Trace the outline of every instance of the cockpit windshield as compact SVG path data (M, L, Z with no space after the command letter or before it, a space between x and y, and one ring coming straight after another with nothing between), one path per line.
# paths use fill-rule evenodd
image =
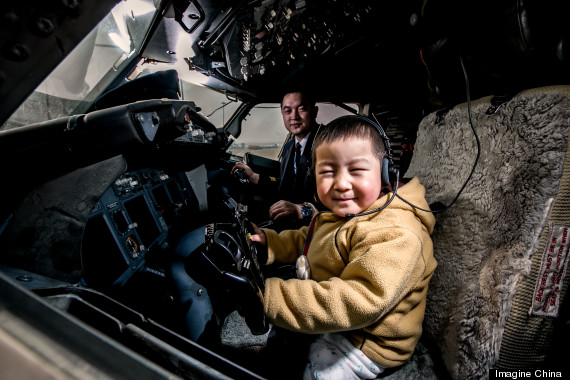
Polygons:
M157 8L152 0L125 0L118 3L112 10L52 72L20 106L0 128L0 130L6 130L57 118L86 112L97 97L120 75L124 68L137 58L137 52L139 52L149 28L157 14Z

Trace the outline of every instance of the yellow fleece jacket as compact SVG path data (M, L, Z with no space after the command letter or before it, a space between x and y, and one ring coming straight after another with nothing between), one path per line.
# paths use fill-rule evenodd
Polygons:
M410 357L421 335L428 283L437 265L430 236L435 224L435 217L430 213L419 211L396 197L389 206L380 212L351 218L340 217L330 212L322 212L315 215L317 219L307 255L311 270L311 280L268 278L265 283L264 308L266 314L274 325L305 333L344 332L354 346L360 349L372 360L383 366L392 367L405 363ZM302 252L308 226L297 230L286 230L278 234L272 230L265 229L268 245L268 265L274 262L293 263ZM398 195L420 208L428 209L424 186L415 178L398 190ZM373 210L387 203L394 193L390 193L377 200L368 210Z

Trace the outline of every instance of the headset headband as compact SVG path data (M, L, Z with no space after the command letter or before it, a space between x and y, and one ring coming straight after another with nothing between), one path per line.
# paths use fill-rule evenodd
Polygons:
M365 116L357 114L353 114L351 115L345 115L338 118L338 120L349 119L354 119L359 120L372 126L377 130L383 141L386 149L386 157L392 162L393 158L390 140L383 129L379 123Z
M396 179L398 170L394 166L393 161L393 157L390 140L383 129L378 123L371 119L365 116L357 114L349 115L342 116L335 120L345 120L347 119L358 120L371 126L378 132L384 144L385 148L385 157L382 158L382 169L381 178L384 185L389 185L393 183Z

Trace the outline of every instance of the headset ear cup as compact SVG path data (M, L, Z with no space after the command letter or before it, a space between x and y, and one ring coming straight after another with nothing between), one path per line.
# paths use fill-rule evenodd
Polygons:
M390 174L391 167L390 160L387 158L383 158L382 163L381 174L381 178L382 184L386 186L390 185Z

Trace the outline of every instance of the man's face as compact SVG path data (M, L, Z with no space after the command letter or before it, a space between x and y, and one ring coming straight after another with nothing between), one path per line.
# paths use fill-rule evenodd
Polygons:
M298 140L302 140L309 132L313 121L316 117L317 107L313 108L306 97L301 92L295 92L284 95L282 103L281 110L285 127L290 132L295 135Z

